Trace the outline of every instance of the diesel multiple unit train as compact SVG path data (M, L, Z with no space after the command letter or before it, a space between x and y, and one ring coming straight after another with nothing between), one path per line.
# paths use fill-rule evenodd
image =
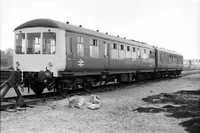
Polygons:
M64 23L49 19L36 19L24 23L15 28L15 47L14 60L14 70L21 70L21 82L24 86L32 89L35 94L40 95L46 87L49 91L56 87L57 90L83 88L87 89L98 84L102 85L112 81L119 82L128 82L168 76L179 76L183 67L183 56L173 51L163 49L148 45L146 43L119 37L112 36L107 33L102 33L84 28L81 26L75 26L68 23Z

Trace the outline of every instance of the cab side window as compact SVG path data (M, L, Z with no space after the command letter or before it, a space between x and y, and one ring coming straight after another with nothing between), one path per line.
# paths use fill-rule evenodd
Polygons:
M43 32L43 49L42 47L43 54L55 54L56 50L56 33L54 32ZM39 38L37 38L39 39L35 38L35 43L36 41L35 46L39 47L38 48L38 50L34 52L40 53L40 42Z
M25 37L25 33L18 33L20 34L16 34L16 41L15 39L16 43L16 51L15 49L16 54L25 54L26 52L26 48Z

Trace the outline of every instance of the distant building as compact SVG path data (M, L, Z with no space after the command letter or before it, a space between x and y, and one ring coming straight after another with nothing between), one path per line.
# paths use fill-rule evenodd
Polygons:
M194 68L195 69L196 68L200 68L200 59L184 59L183 64L184 68Z

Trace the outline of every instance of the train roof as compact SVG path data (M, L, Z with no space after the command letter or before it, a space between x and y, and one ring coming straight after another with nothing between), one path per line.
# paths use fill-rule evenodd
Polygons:
M157 50L168 53L176 55L183 56L183 55L174 51L162 48L155 47Z
M68 31L80 33L89 35L98 37L103 38L110 40L117 41L123 43L125 43L142 47L150 48L152 49L153 47L145 43L133 40L126 39L114 36L107 34L92 30L81 27L76 26L66 23L65 23L50 19L35 19L24 23L15 28L14 31L25 28L42 27L58 28L61 29Z

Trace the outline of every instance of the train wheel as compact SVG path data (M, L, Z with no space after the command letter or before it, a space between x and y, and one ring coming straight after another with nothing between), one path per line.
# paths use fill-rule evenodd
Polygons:
M42 86L34 85L36 86L31 86L31 88L36 95L37 96L39 97L39 95L40 97L43 91L44 91L44 87Z
M73 89L73 84L72 86L71 81L63 80L57 80L56 82L56 86L54 91L64 97L66 97L66 95L68 92L68 91Z
M83 84L84 90L87 92L91 92L91 91L93 84L92 86L92 82L88 81L85 81Z

